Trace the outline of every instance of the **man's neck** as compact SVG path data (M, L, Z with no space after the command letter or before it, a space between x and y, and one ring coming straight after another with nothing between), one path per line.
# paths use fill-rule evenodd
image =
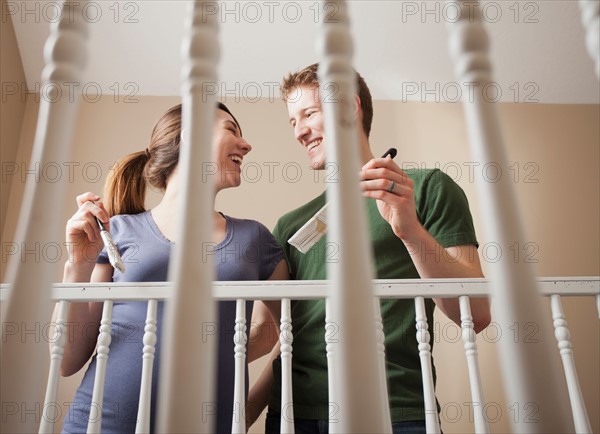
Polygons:
M359 142L360 158L361 163L361 167L374 158L368 139L364 133L360 133L358 138Z

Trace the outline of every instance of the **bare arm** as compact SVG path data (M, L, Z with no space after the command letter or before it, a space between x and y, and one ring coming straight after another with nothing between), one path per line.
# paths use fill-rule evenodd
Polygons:
M86 193L76 197L79 209L67 223L66 232L66 238L69 249L69 257L64 269L63 282L111 282L113 270L109 264L96 264L96 259L103 245L95 217L99 218L104 222L108 222L108 215L101 204L96 205L90 202L95 201L100 197L92 193ZM70 303L67 316L67 326L68 338L65 346L60 375L69 376L80 370L90 358L94 351L98 335L102 311L102 303L96 302L90 303Z
M253 309L248 349L248 361L251 362L269 353L277 341L279 336L278 329L280 306L280 301L255 301ZM289 280L289 274L287 264L285 260L281 260L277 265L268 280Z
M273 380L273 374L272 365L274 361L280 354L280 349L277 344L271 351L271 355L266 365L258 379L249 392L246 407L246 429L250 428L256 421L264 409L268 404L271 387Z
M377 205L381 215L390 225L395 235L403 241L421 278L467 278L484 277L475 245L464 245L445 248L422 226L417 216L413 182L408 176L392 159L380 159L370 160L363 168L360 175L363 195L377 200ZM490 306L487 298L472 298L470 302L476 333L482 330L491 322ZM434 299L437 306L452 320L460 326L459 299L444 299Z

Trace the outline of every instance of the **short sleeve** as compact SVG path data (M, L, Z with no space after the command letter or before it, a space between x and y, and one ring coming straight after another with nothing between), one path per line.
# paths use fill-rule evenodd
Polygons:
M422 224L437 241L445 248L461 245L473 245L478 246L472 217L466 195L460 186L446 174L436 168L428 173L423 181L419 190L415 195L419 194L417 210Z
M259 235L261 251L260 274L260 279L265 280L269 279L273 273L277 264L284 258L283 252L278 242L268 229L262 224L257 222L259 231Z

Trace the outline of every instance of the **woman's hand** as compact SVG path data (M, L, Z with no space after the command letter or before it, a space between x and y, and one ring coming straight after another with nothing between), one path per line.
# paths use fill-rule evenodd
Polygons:
M88 265L92 267L96 264L96 259L103 247L103 243L96 217L102 222L107 230L109 230L109 216L102 203L93 203L101 198L94 193L88 192L76 197L78 210L67 222L66 229L66 240L69 258L68 257L69 264L76 265Z

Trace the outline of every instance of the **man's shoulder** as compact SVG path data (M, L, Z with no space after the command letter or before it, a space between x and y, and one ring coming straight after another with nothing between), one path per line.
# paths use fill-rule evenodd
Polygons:
M427 181L433 177L443 175L443 173L440 169L436 168L408 168L404 169L405 173L416 183L422 183Z

